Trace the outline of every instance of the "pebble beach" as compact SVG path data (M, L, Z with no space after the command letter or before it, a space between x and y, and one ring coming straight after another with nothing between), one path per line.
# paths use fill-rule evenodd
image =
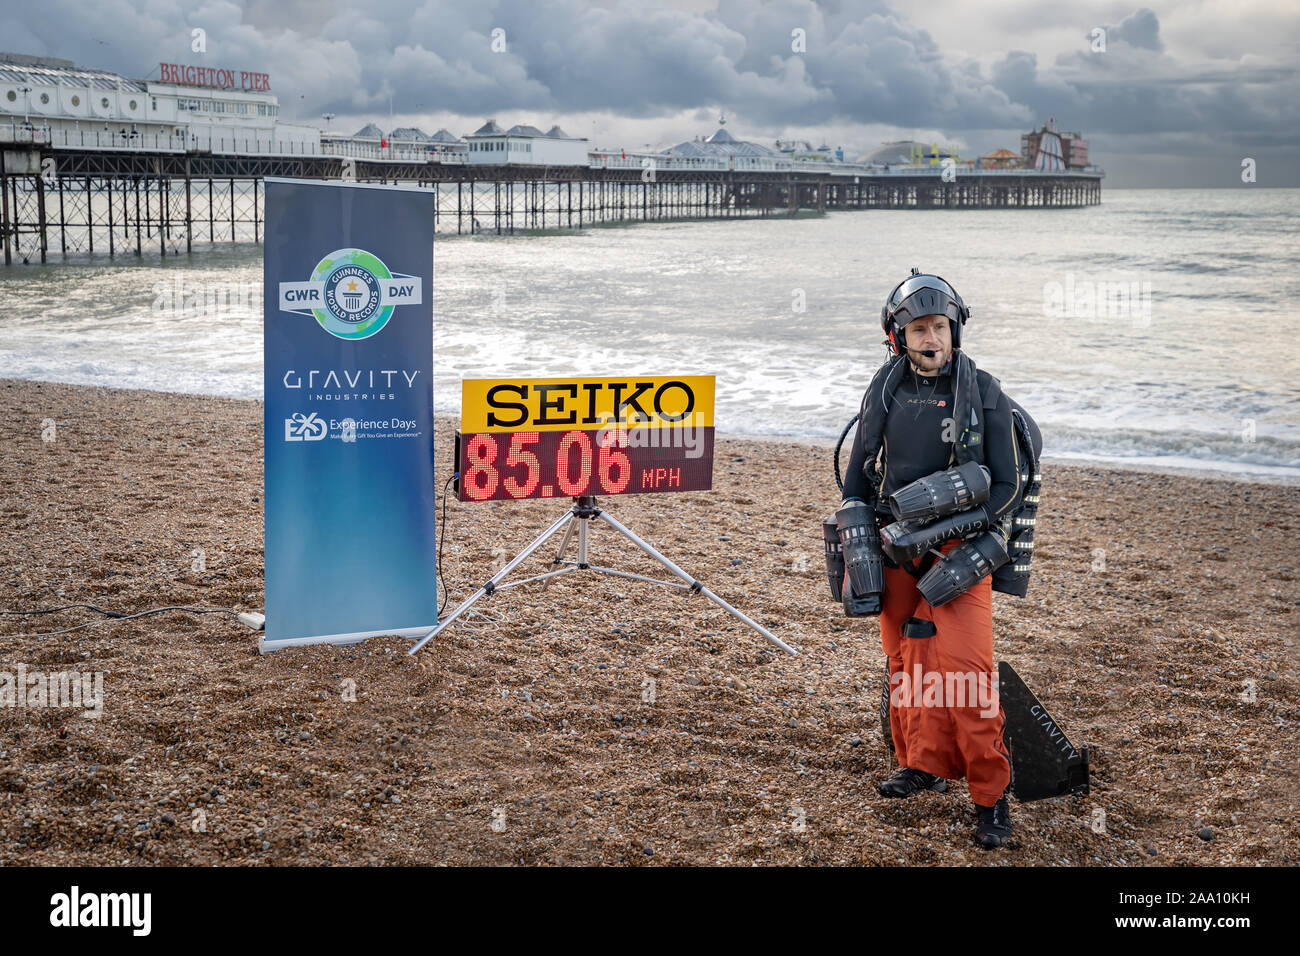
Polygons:
M103 672L103 715L52 707L0 706L0 865L334 865L721 865L1296 865L1300 860L1297 766L1300 494L1294 486L1046 461L1029 596L994 596L995 657L1010 661L1077 744L1091 748L1092 793L1012 805L1011 845L989 853L974 845L975 816L963 782L904 801L880 799L874 783L893 772L876 716L885 664L874 619L846 618L828 592L819 520L839 503L827 447L718 436L713 491L600 499L610 513L801 653L790 658L704 599L635 581L578 574L485 599L415 657L399 637L258 653L257 637L233 612L262 610L262 404L258 401L0 379L6 414L0 425L0 611L11 612L85 603L126 615L168 605L210 609L119 620L78 607L40 615L0 614L0 670ZM562 512L563 502L448 503L442 570L453 607ZM591 546L604 564L647 575L657 569L609 530L594 527ZM438 486L451 471L453 420L436 423Z

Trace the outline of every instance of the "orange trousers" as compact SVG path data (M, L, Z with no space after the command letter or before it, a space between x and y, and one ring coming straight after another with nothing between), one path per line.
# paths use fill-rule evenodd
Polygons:
M890 726L899 764L949 779L967 778L972 801L988 807L1002 796L1010 780L1010 759L1003 739L1004 713L996 697L992 631L992 581L989 576L949 603L934 609L921 595L912 576L902 568L886 568L880 625L882 645L890 667ZM912 617L932 622L937 632L928 638L903 636L903 625ZM941 549L944 554L961 544L953 539Z

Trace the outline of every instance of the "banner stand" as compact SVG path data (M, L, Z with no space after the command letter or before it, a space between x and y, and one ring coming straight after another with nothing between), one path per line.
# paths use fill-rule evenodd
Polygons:
M438 621L436 491L434 487L433 342L432 271L436 198L428 188L266 178L263 280L263 550L265 611L258 652L315 644L350 644L372 636L405 635L415 639Z
M766 629L718 596L599 507L594 496L575 497L572 508L510 561L495 575L410 648L407 654L414 654L480 599L506 589L535 581L547 582L559 576L577 571L590 571L649 582L701 594L787 653L797 656L797 652ZM654 578L588 563L588 523L595 518L600 518L678 578L680 582ZM565 565L561 568L502 585L503 579L561 529L566 532L551 566ZM577 561L564 560L564 556L577 530Z

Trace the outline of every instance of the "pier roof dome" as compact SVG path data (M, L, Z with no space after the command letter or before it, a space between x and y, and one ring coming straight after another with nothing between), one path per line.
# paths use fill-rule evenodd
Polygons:
M687 141L675 145L661 152L692 158L709 158L727 160L734 157L769 158L782 158L783 153L760 144L736 139L724 129L720 129L706 139Z
M431 139L427 134L415 127L405 127L393 129L389 134L389 137L395 140L400 140L420 142L427 142Z

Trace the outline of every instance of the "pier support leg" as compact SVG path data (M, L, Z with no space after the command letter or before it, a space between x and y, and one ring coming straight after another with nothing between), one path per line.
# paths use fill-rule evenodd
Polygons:
M136 213L135 220L136 242L136 255L141 257L142 253L141 218L140 199L140 181L138 175L134 179L134 190Z
M2 223L5 266L12 265L12 256L10 240L10 225L8 184L3 173L3 167L0 165L0 193L3 199L3 216Z
M35 177L38 211L38 220L40 243L40 261L44 264L47 260L47 247L44 179L39 172Z

